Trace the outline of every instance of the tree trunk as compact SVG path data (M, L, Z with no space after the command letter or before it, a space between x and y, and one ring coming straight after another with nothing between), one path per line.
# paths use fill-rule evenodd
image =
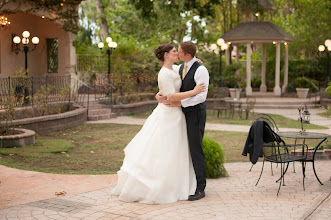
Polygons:
M95 0L96 4L96 7L99 19L100 27L100 31L99 36L100 34L101 41L105 41L106 37L110 34L109 33L107 21L104 15L104 7L102 3L102 0Z

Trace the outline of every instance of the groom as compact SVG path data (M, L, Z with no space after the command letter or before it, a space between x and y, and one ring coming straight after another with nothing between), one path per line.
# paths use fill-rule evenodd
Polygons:
M187 130L191 157L197 180L197 188L195 194L189 196L188 200L192 201L201 199L206 196L204 190L206 186L205 159L202 147L202 140L204 133L206 118L206 100L209 82L209 74L207 69L200 63L199 63L195 57L196 51L196 45L191 42L183 42L179 44L178 54L179 60L186 62L180 66L179 73L182 79L182 85L179 92L183 92L193 90L196 85L203 83L206 85L206 91L200 93L196 95L181 101L181 106L186 118ZM159 102L166 102L161 94L156 96L156 97Z

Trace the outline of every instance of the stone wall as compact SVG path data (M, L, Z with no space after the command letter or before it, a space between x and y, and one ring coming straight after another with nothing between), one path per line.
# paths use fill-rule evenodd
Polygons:
M79 125L83 123L87 120L87 110L84 108L78 107L80 108L75 108L74 110L63 113L51 115L35 117L31 118L22 119L18 120L13 120L12 125L32 130L39 134L57 131L73 127Z

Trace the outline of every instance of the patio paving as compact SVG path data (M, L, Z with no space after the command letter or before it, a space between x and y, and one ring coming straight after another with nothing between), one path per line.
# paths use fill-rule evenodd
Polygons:
M249 173L251 162L239 163L225 163L229 176L223 178L207 180L206 197L198 201L180 201L172 204L156 205L149 205L137 203L126 203L119 200L110 193L117 180L117 175L72 175L52 174L18 170L0 165L0 219L87 219L212 219L331 219L331 161L316 161L316 169L319 177L325 185L320 185L313 174L311 163L307 164L305 184L305 192L302 186L302 174L299 163L296 163L296 173L293 173L292 165L285 177L286 186L281 186L280 195L276 196L279 184L274 181L280 176L279 168L274 165L274 176L271 176L270 163L266 163L263 174L258 186L254 186L260 174L262 163L258 162ZM311 123L328 126L329 130L321 130L321 132L331 134L331 120L320 117L316 115L319 109L312 109ZM248 132L249 126L234 126L214 124L207 124L205 129L243 131ZM144 119L133 119L129 117L120 117L110 120L101 121L97 123L117 123L144 124ZM260 110L268 114L274 111L287 117L298 118L295 110L272 110ZM56 196L55 192L66 191L66 196Z
M172 204L156 205L149 205L137 203L126 203L111 195L111 191L116 183L116 175L106 175L106 179L91 175L79 181L70 183L70 175L48 174L42 177L45 181L49 179L49 184L41 190L38 186L30 187L33 176L21 174L29 179L25 181L18 181L17 185L22 185L21 200L16 198L17 202L21 201L21 205L16 205L0 210L0 219L82 219L86 220L93 219L331 219L331 192L330 169L331 161L317 161L318 174L324 185L320 185L314 176L311 164L308 164L305 182L305 192L302 186L302 174L300 170L300 164L296 164L297 173L293 173L292 165L285 177L286 186L281 186L280 195L276 196L279 184L274 181L280 176L279 169L274 165L274 176L271 175L270 163L267 163L258 186L254 186L260 173L262 163L257 163L249 173L251 163L230 163L224 164L230 176L222 178L207 180L206 197L198 201L180 201ZM85 181L102 183L108 186L91 191L95 186L85 185ZM68 191L68 195L56 197L54 195L55 188ZM39 199L43 196L27 199L31 194L38 194L43 192L44 199ZM55 187L62 179L67 179L66 185ZM77 193L76 188L85 188L85 193ZM2 193L7 184L5 180L0 187ZM12 175L17 175L17 170L11 169ZM1 179L7 180L1 174ZM31 173L38 176L35 171Z

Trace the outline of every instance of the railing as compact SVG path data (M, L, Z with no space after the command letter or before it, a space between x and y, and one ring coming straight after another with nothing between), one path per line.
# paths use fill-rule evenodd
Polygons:
M13 106L15 107L38 104L40 101L45 102L53 102L66 101L70 102L71 96L70 88L71 80L70 76L48 76L44 77L15 78L7 77L9 78L0 78L0 109L3 109L7 102L13 97L15 98L15 102L13 102Z
M8 103L9 100L14 98L13 107L31 106L39 104L41 102L45 103L54 102L69 102L73 101L88 109L91 101L102 101L110 107L113 103L112 95L114 87L107 82L103 82L103 84L94 86L88 85L79 80L73 79L69 76L48 76L44 77L14 78L9 77L7 78L0 78L0 109L4 109Z
M113 103L113 101L112 96L114 87L113 86L109 84L103 85L88 85L83 82L79 80L74 79L72 85L72 93L75 100L78 104L88 109L92 101L99 101L109 106L110 108Z

